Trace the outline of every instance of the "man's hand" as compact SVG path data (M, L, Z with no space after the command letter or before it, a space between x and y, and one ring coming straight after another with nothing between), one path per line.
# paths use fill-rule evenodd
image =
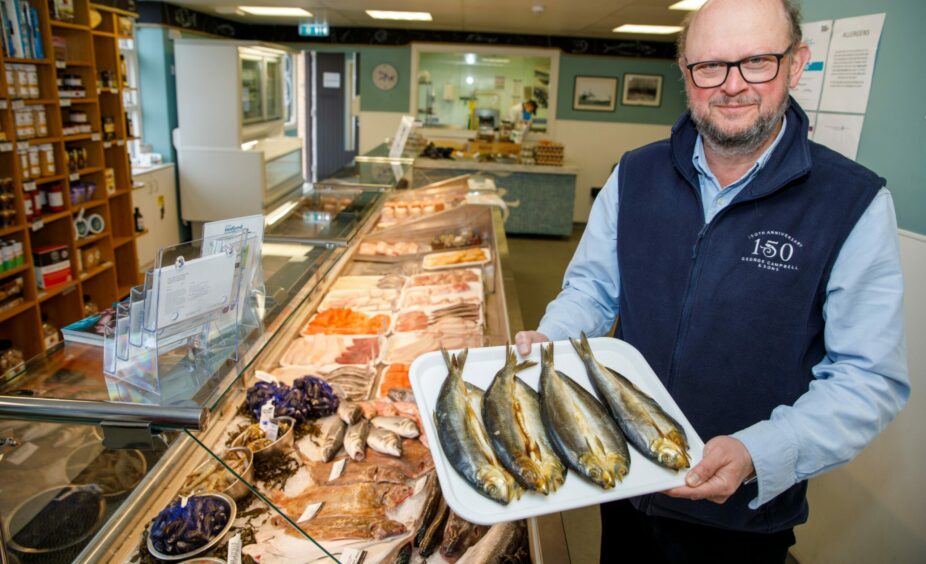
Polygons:
M548 342L549 338L545 335L536 331L519 331L515 337L515 342L517 346L518 353L523 357L529 355L532 347L532 343Z
M724 503L739 487L745 480L753 475L754 467L750 454L743 443L732 437L718 435L705 444L702 461L689 471L686 477L686 486L674 488L663 493L670 496L695 500L707 499L719 504Z

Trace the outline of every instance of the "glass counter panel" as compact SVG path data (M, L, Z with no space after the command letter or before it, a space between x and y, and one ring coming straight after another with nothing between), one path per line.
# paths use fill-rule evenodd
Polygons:
M296 177L301 177L302 173L302 150L301 147L286 154L269 161L265 163L265 169L266 183L269 192L276 187Z
M243 122L248 123L259 121L263 119L263 99L261 69L261 61L257 59L241 58L240 62L241 70L241 98Z
M361 162L355 161L318 184L325 185L353 185L384 190L407 187L408 182L407 177L412 169L412 164L402 164L383 162Z
M289 213L277 222L266 229L265 240L282 240L325 241L346 243L366 220L383 195L376 191L356 189L352 190L344 189L339 190L319 189L303 197Z
M280 70L282 65L279 61L265 60L266 70L266 82L267 92L266 96L267 108L267 120L282 119L282 95L281 91L283 83Z

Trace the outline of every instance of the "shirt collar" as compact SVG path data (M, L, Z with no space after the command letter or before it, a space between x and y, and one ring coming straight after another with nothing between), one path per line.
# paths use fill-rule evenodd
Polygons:
M770 158L774 150L783 137L787 126L787 116L783 116L782 127L773 142L760 156L752 167L739 179L729 186L733 186L750 181L765 165ZM692 158L692 163L699 175L707 177L716 184L719 184L716 178L708 166L704 149L702 137L700 132L697 137Z

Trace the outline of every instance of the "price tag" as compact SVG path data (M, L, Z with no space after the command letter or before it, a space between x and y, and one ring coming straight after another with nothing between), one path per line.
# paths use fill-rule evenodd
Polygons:
M9 152L13 150L13 146L12 143L6 142L4 143L0 143L0 152Z
M71 99L64 98L66 99L60 99L60 106L63 107L70 107L72 103Z
M116 143L119 146L123 146L125 143L125 141L121 139L119 140L117 140Z
M278 383L276 377L269 373L261 370L255 370L255 377L259 380L268 383Z
M34 233L35 232L43 228L44 227L44 223L42 219L40 219L35 221L31 224L31 229Z
M315 516L322 506L324 502L319 502L310 505L306 507L304 511L297 521L296 523L310 520Z
M180 495L181 501L181 508L185 508L187 505L188 501L191 496L184 496Z
M91 136L91 140L94 141L101 141L102 138L100 133L92 133Z
M29 192L33 191L37 189L37 184L33 181L29 181L31 182L27 182L23 183L23 191L25 192Z
M17 110L22 109L26 106L23 100L19 99L20 100L13 100L11 105L13 110Z
M227 564L241 564L241 558L242 542L240 533L231 537L228 542L227 559Z
M25 443L13 450L13 452L5 456L5 460L15 465L19 465L26 461L26 460L39 449L34 443Z
M66 61L57 60L56 63L56 68L59 69L63 69L67 67L67 65Z
M0 109L7 109L7 102L4 98L3 100L0 100Z
M73 173L69 175L69 180L73 182L74 181L79 181L80 177L80 174L78 173Z
M416 495L421 492L424 488L427 482L427 476L423 476L418 479L416 483L414 488L413 495Z
M270 422L265 426L265 432L267 439L272 442L276 441L278 437L279 427L276 423Z
M341 553L339 561L343 564L361 564L365 557L365 551L351 548L346 548Z
M102 145L104 145L104 149L108 149L112 147L112 143L108 141L107 141Z
M347 457L339 460L333 464L331 470L328 480L329 482L334 480L341 476L345 468L347 461Z

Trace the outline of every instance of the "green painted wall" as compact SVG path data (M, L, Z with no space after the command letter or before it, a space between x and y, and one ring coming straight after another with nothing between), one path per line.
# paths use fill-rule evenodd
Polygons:
M804 22L858 16L884 12L886 16L873 76L873 82L856 160L886 178L895 203L900 228L926 235L926 125L926 110L923 105L926 88L926 69L921 60L921 54L926 52L926 37L923 33L923 26L926 21L926 3L922 0L803 0Z
M171 140L171 131L178 126L176 99L176 82L174 70L174 46L167 29L162 27L149 27L139 26L137 33L137 43L139 62L143 142L151 145L153 151L161 154L165 162L174 162L176 157Z
M557 105L557 119L671 125L686 108L684 87L679 70L674 61L593 56L576 56L563 54L560 59L559 82ZM617 89L617 104L615 110L611 112L573 110L575 76L584 76L619 77ZM622 76L626 73L654 74L663 75L662 102L660 107L623 106L620 101L623 82Z
M411 47L362 47L357 49L360 55L359 75L360 79L361 105L361 111L388 112L409 112L410 87L413 79L410 75L411 71ZM372 70L381 63L390 63L398 70L398 83L392 90L383 91L374 86L372 79Z

